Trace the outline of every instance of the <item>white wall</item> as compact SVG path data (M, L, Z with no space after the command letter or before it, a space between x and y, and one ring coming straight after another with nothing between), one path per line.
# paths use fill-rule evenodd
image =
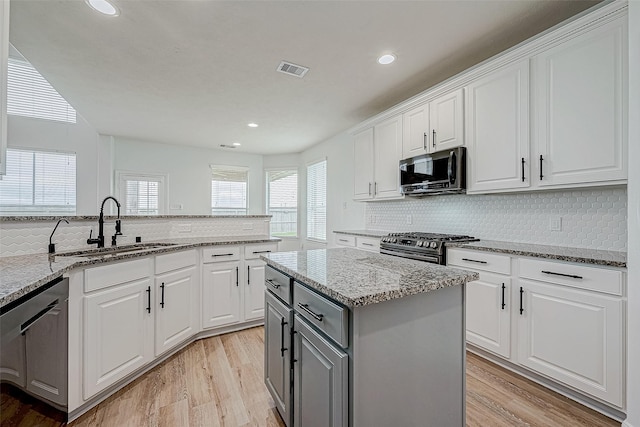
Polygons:
M99 192L99 182L104 183L105 176L108 181L110 170L104 170L105 165L100 163L98 153L99 137L96 131L78 114L76 124L8 115L8 148L14 148L61 151L76 153L77 169L77 215L96 215L99 202L104 194ZM102 185L100 191L105 190Z
M302 189L299 205L304 208L301 220L301 236L306 236L306 179L306 168L307 164L327 158L327 244L310 241L304 238L302 242L302 249L308 249L330 247L335 246L333 230L359 229L364 228L364 214L365 204L353 201L353 166L354 162L352 138L348 133L344 132L316 145L301 153L301 174L300 185Z
M211 211L211 164L235 166L244 166L249 168L248 199L248 214L264 214L264 192L263 155L247 154L235 151L226 151L165 144L114 137L113 164L114 171L125 171L143 173L159 173L168 175L168 206L179 204L183 206L182 210L168 210L168 215L209 215Z
M624 424L627 427L640 427L640 169L638 165L640 161L640 1L629 1L629 8L629 108L629 146L628 215L628 335L627 418Z

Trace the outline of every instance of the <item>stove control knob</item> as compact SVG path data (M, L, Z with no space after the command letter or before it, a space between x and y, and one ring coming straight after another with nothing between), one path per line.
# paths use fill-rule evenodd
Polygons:
M436 248L438 246L437 243L438 242L433 241L431 242L430 243L430 247L432 248Z
M395 237L392 241L393 243L397 243L397 239Z

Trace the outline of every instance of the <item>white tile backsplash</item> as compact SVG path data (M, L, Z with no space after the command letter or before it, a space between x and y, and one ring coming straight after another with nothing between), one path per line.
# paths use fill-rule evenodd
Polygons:
M122 230L123 236L118 237L118 245L134 243L137 236L141 236L143 242L172 238L243 236L268 236L270 218L200 218L170 219L161 218L157 219L122 219ZM57 221L7 221L0 223L0 256L6 256L21 255L47 252L49 237ZM94 238L98 233L98 221L77 221L70 218L70 224L61 223L53 238L57 252L96 247L85 243L92 229ZM107 220L104 225L105 245L110 245L111 237L114 233L115 221Z
M416 231L459 234L465 234L483 239L620 251L627 251L627 196L625 187L566 191L555 191L485 195L446 195L386 202L368 202L366 206L366 229L397 231ZM550 222L559 217L561 222L561 231L550 230Z

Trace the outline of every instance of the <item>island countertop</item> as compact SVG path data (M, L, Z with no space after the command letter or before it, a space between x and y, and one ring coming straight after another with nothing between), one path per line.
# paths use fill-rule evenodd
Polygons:
M429 263L347 248L335 248L304 251L280 252L263 255L262 259L269 265L285 273L337 301L351 308L369 305L408 296L437 290L446 287L462 285L479 278L478 273Z

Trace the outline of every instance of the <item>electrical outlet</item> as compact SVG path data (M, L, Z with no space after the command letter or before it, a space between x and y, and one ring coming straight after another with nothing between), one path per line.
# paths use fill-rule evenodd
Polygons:
M549 230L554 231L561 231L562 227L562 223L561 216L551 216L549 220Z
M347 208L347 202L345 202L347 201L343 202L343 209L346 210Z
M411 216L410 214L406 216L406 223L407 225L411 225L412 223L412 214Z
M243 223L242 225L242 229L245 230L253 230L253 224L251 223Z
M182 210L183 208L183 204L179 204L180 203L176 204L171 204L170 207L171 210Z
M191 224L189 223L184 223L180 224L176 224L176 231L179 233L190 233L192 230Z

